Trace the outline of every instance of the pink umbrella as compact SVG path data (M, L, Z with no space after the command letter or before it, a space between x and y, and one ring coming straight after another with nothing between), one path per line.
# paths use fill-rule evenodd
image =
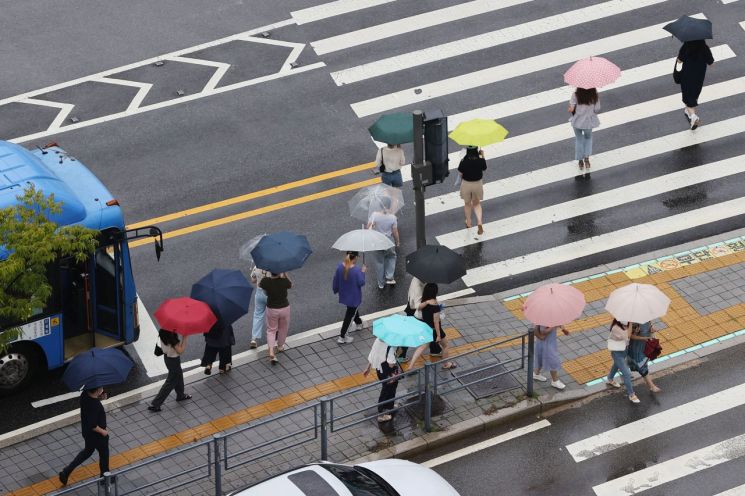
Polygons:
M591 58L579 60L571 66L564 75L564 79L566 83L574 87L587 89L594 88L599 88L615 82L620 76L621 72L620 68L608 60L602 57L589 57Z
M526 318L537 325L552 327L566 324L578 318L581 314L586 304L584 294L572 286L560 284L548 284L538 288L527 298L523 306L523 311Z

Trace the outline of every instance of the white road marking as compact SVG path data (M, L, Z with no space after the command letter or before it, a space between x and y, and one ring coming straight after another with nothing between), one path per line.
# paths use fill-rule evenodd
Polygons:
M593 490L597 496L625 496L636 494L723 463L737 459L745 455L745 433L726 440L663 462L633 473L593 487Z
M327 38L309 43L318 55L322 55L415 31L494 11L513 6L530 2L533 0L471 0L471 1L440 9L427 12Z
M80 396L80 392L71 392L33 402L30 404L34 408L38 408L46 406L71 399L77 398Z
M363 64L331 73L336 84L340 86L451 58L562 29L567 29L603 18L661 3L668 0L611 0L606 2L562 13L493 31L422 49Z
M158 329L149 314L140 297L137 298L138 314L140 326L140 332L139 339L132 344L140 359L149 378L167 373L163 358L154 356L154 348L158 341Z
M386 94L351 104L352 109L358 117L362 117L382 113L393 109L468 90L571 63L579 59L595 55L599 55L624 49L667 38L669 34L661 28L667 23L655 25L619 34L504 64L480 70Z
M470 269L463 278L464 283L470 287L515 275L547 267L640 242L682 231L745 214L745 197L723 202L611 232L591 237L563 245Z
M118 85L130 86L139 88L138 93L133 98L125 112L130 112L138 108L147 95L153 85L153 84L107 77L96 78L91 81L97 82ZM55 130L57 128L50 126L47 131Z
M337 0L328 3L312 7L290 12L292 17L298 25L305 24L361 10L395 1L396 0Z
M735 487L715 495L713 496L741 496L745 495L745 485L740 485L742 486Z
M740 406L745 405L745 384L741 384L658 413L604 432L566 446L567 450L577 463L611 451L663 433L688 424Z
M182 56L173 56L171 57L167 57L166 60L182 63L207 66L215 68L215 71L201 91L210 91L215 89L222 78L227 72L231 66L231 64L203 59L199 59Z
M544 419L534 423L494 437L459 450L447 454L422 463L424 467L432 468L472 454L505 442L536 431L551 425L548 420Z
M459 113L448 116L448 130L454 130L460 123L476 118L498 120L502 118L562 103L568 103L574 88L570 86L564 86L557 88L532 94L522 97ZM633 68L624 69L619 79L614 83L601 88L604 92L650 80L655 78L669 75L675 56L660 61ZM737 56L727 44L711 47L712 54L718 62Z
M739 0L721 0L723 4L727 4L736 2L737 1Z
M572 161L484 184L484 200L517 192L573 177L576 173L577 164ZM483 147L488 160L531 149L572 138L571 128L568 123L550 127L509 138L501 143ZM604 130L646 118L681 109L680 98L677 94L637 104L601 114L601 126L598 131ZM694 132L686 131L646 142L652 143L660 149L675 149L665 142L671 138L676 142L694 144L702 137L713 136L723 132L725 136L740 132L741 116L724 121L713 131L700 132L709 125L700 128ZM592 163L593 172L654 155L635 144L593 156ZM711 101L745 93L745 77L723 82L704 88L702 92L702 101ZM463 204L458 192L455 191L425 200L425 213L430 215L452 209L461 208ZM460 159L460 152L454 152L449 155L449 169L457 169ZM403 181L411 180L410 166L406 165L402 170ZM634 157L627 155L629 151L635 152ZM733 128L738 131L730 132Z
M481 236L475 235L473 229L464 229L444 234L437 237L439 243L453 249L526 231L590 213L619 206L697 184L745 172L745 154L732 158L637 182L618 188L552 205L484 224L484 232Z
M22 103L52 107L61 109L60 111L50 125L49 129L54 129L58 128L62 125L74 108L74 104L55 102L33 98L27 98Z

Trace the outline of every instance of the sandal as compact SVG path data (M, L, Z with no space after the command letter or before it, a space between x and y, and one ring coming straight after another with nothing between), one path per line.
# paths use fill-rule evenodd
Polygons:
M580 160L579 159L578 164L580 170L584 170L584 160Z
M280 353L284 352L288 347L285 345L277 347L277 352Z
M249 348L251 349L255 349L257 348L257 344L256 340L251 340Z
M649 388L650 392L654 393L658 393L662 391L658 386L654 386Z
M640 401L636 395L637 394L633 394L628 397L631 402L635 404L639 404L640 402Z
M392 415L388 414L384 414L377 417L377 421L380 423L386 422L391 420L392 419Z
M227 373L231 369L231 365L229 364L227 364L225 368L226 369L221 369L219 370L219 374L223 375Z
M483 226L480 224L479 223L477 233L478 235L482 235L484 232Z
M279 362L276 356L272 356L268 357L270 358L271 365L275 365Z
M457 368L457 364L453 362L446 362L448 363L444 364L442 368L446 370Z
M586 169L590 170L589 169L591 168L591 164L589 158L585 158L584 160Z

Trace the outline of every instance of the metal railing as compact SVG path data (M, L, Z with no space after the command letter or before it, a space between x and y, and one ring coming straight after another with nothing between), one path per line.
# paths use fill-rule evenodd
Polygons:
M378 416L378 407L392 402L392 407L387 412L396 412L416 404L423 408L423 429L429 433L432 429L432 405L435 397L454 393L482 382L527 368L526 389L527 396L533 396L533 331L524 333L448 358L452 360L465 360L496 352L519 340L520 352L518 357L487 363L454 377L443 379L438 376L438 363L427 363L422 367L402 373L396 379L400 382L413 378L413 387L389 400L371 403L370 398L388 379L369 383L330 397L323 397L313 403L230 432L219 433L208 439L106 474L101 478L84 482L54 493L55 495L78 494L82 489L98 496L126 496L134 494L159 495L193 483L210 481L210 487L216 496L222 496L224 474L234 469L312 442L317 442L321 461L328 461L329 435L369 422ZM264 441L259 434L261 428L269 425L275 426L284 422L292 426L285 433ZM154 481L142 481L136 474L137 470L147 469L158 474ZM501 371L470 381L464 378L503 366ZM191 458L199 460L184 469L178 458ZM155 486L166 484L161 490Z

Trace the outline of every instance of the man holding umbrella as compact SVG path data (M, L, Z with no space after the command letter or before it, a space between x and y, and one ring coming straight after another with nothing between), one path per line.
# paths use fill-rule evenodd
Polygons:
M96 451L98 451L100 476L109 471L109 434L107 430L106 414L101 401L107 397L102 387L98 387L84 390L80 397L81 428L85 445L72 462L58 474L59 479L63 486L67 485L70 474Z

